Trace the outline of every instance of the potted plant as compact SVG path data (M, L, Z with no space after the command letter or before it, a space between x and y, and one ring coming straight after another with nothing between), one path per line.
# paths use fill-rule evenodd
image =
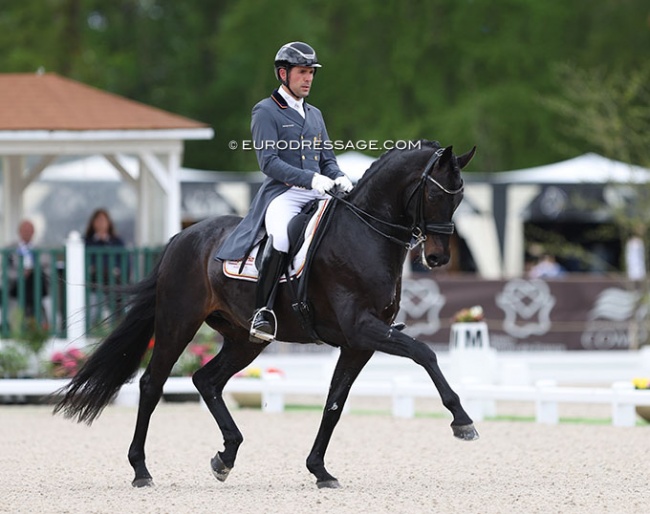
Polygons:
M450 350L483 349L489 349L489 336L487 324L484 320L484 312L481 306L477 305L471 307L462 309L455 314L452 320L450 339Z
M29 356L23 347L14 342L0 342L0 378L17 378L26 373L29 365Z
M39 376L41 369L41 364L40 359L42 351L50 335L47 323L39 323L35 317L25 317L22 311L17 309L12 317L11 326L14 327L12 334L12 338L15 342L23 347L28 356L28 362L26 368L26 374L33 376Z
M260 380L264 377L269 376L284 376L284 373L279 369L271 367L267 368L264 370L258 367L249 367L234 375L234 379ZM230 394L240 408L261 408L262 404L262 392L234 392Z
M455 314L453 319L453 323L475 323L484 321L484 315L483 308L478 305L471 307L462 309Z
M71 348L64 351L53 353L49 361L48 371L50 376L57 378L73 378L87 359L87 355L82 351L76 348Z

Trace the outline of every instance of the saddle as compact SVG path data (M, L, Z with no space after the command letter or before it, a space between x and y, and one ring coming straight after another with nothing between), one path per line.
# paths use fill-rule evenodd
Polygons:
M289 257L290 265L286 273L282 275L280 281L285 283L288 279L296 279L302 276L306 269L308 253L323 219L328 209L330 202L329 198L324 200L312 200L305 205L299 214L292 219L288 227L288 233L290 242ZM223 273L230 278L248 281L258 281L260 262L264 247L268 241L268 237L264 236L260 243L253 247L246 258L239 260L227 260L223 262Z
M307 298L307 287L309 271L313 257L332 216L336 202L329 199L313 200L305 205L299 214L292 219L288 227L288 233L290 242L289 257L290 264L286 273L281 277L280 282L286 282L289 286L292 299L292 309L298 318L302 328L309 334L313 342L320 344L324 343L315 331L311 317L311 312ZM224 261L223 266L223 271L226 276L236 279L252 281L257 281L259 275L260 261L264 246L269 241L266 235L260 243L253 248L247 257L239 261Z

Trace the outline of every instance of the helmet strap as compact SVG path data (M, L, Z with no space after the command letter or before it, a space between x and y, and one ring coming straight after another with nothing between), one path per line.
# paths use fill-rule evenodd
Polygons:
M295 94L291 88L289 81L289 79L290 71L292 67L288 66L281 68L285 70L286 79L282 80L281 81L282 85L284 85L290 94L292 96L297 100L301 99L300 98L299 96Z

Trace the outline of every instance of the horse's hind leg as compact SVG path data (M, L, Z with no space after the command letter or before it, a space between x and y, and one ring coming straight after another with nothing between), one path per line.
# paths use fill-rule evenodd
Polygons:
M242 370L254 360L267 345L249 342L247 330L239 330L235 338L224 335L224 342L221 350L213 359L193 375L193 381L196 387L221 430L224 440L224 450L215 454L211 461L211 467L214 475L220 481L225 481L235 462L238 449L243 441L243 437L231 415L223 399L223 390L228 380L236 373Z
M135 476L131 484L135 487L143 487L153 485L153 479L147 468L145 461L145 442L151 417L162 395L164 384L169 376L173 366L200 326L200 321L182 324L177 322L176 327L166 326L164 331L162 325L168 325L157 320L156 329L157 338L151 360L140 381L140 397L135 432L128 453L128 459L134 470Z
M338 480L326 471L324 460L324 456L334 430L341 416L342 411L352 385L365 365L373 354L373 351L354 350L342 348L332 379L329 392L318 433L311 451L307 459L307 469L316 476L318 488L336 488L340 486Z

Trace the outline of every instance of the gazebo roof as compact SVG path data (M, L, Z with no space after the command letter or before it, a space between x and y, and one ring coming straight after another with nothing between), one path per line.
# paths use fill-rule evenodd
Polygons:
M135 188L139 197L136 232L138 245L164 242L181 228L179 172L185 140L211 139L214 133L211 127L203 123L128 99L52 73L20 74L0 74L0 153L2 180L2 228L0 243L8 243L23 214L23 195L27 187L49 166L61 157L74 156L101 155L114 167L121 177ZM138 158L139 172L136 176L121 164L126 155ZM152 187L155 182L159 188Z
M36 74L18 73L0 74L0 131L59 131L138 130L205 129L208 125L98 89L53 73Z

